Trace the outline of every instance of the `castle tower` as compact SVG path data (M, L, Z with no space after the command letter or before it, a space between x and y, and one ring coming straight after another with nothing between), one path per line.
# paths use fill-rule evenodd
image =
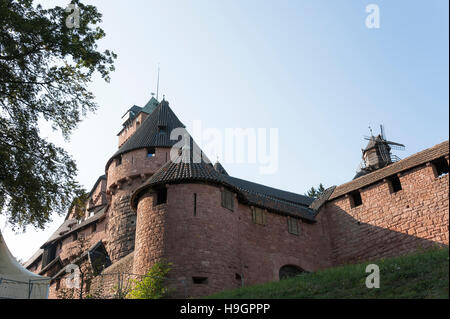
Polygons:
M107 192L111 198L108 216L107 237L107 247L112 263L134 251L136 223L136 213L129 208L130 193L138 187L170 159L170 149L178 140L170 140L170 134L174 128L185 128L170 108L168 102L164 100L155 106L156 99L152 98L144 108L132 107L124 116L123 128L119 135L119 149L108 161L105 169L107 176Z

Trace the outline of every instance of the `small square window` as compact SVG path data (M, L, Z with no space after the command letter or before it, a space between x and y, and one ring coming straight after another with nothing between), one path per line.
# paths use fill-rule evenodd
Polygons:
M165 134L167 131L167 126L165 125L158 125L158 132L162 134Z
M156 156L155 155L155 150L154 148L151 148L147 149L147 156L148 158Z
M292 217L288 217L288 232L295 235L299 235L300 232L299 221L297 218Z
M260 208L256 207L253 207L252 212L252 219L255 224L264 225L266 224L266 215L264 210Z
M449 173L449 166L447 160L443 157L432 162L432 164L434 167L435 176L436 178L444 175Z
M163 204L167 202L167 189L166 187L163 187L156 189L156 205L158 205Z
M208 284L208 277L192 277L192 280L194 284Z
M389 186L390 190L391 193L395 193L403 189L402 188L401 182L398 176L396 175L394 176L392 176L387 179L390 187Z
M234 193L225 189L221 191L221 203L222 207L226 208L232 211L234 210Z
M361 205L362 205L362 200L361 195L359 191L355 191L349 194L350 198L351 206L352 208L357 207Z

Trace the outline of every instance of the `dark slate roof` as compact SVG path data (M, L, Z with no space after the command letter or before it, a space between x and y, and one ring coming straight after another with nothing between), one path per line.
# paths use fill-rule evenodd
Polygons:
M106 175L102 175L100 176L99 176L97 180L91 190L89 194L88 193L88 198L91 197L92 193L94 192L101 180L106 180Z
M129 109L128 109L126 113L124 115L129 112L132 114L130 114L131 116L129 117L134 118L142 109L142 108L136 105L134 105Z
M290 192L285 191L260 184L255 183L237 178L229 176L224 177L229 183L234 185L240 189L248 191L265 196L299 205L308 206L314 201L314 198Z
M370 185L378 182L389 176L408 170L447 155L449 154L449 142L448 140L422 151L417 153L397 162L391 164L385 167L356 178L350 182L337 186L330 198L330 200L344 195L348 193Z
M225 175L229 175L228 174L224 168L221 164L221 163L217 161L214 165L214 169L218 172Z
M53 242L55 240L61 236L60 234L69 231L71 225L76 225L77 221L74 219L69 219L71 220L66 219L62 225L50 236L46 242L47 243ZM39 248L33 255L29 260L24 263L24 267L26 268L30 266L41 256L43 252L43 248Z
M316 212L308 207L314 200L305 196L283 191L273 188L239 179L227 175L221 174L215 170L212 164L204 161L197 163L182 161L180 156L178 159L168 162L149 178L145 184L134 192L131 199L132 206L136 207L138 197L147 189L153 187L163 184L172 184L194 182L204 182L223 186L231 189L237 193L240 200L246 204L266 208L275 212L314 221Z
M140 110L143 112L150 114L156 109L159 103L155 97L154 99L153 95L147 104Z
M178 140L170 140L170 134L174 128L185 128L184 124L180 121L169 106L169 102L162 100L153 112L147 117L136 131L119 149L109 160L106 165L106 169L114 158L120 155L136 149L152 147L172 147ZM160 128L164 128L164 130L160 130Z
M335 190L336 186L330 186L332 187L327 188L323 193L310 204L309 208L310 208L318 212L321 207L325 204Z

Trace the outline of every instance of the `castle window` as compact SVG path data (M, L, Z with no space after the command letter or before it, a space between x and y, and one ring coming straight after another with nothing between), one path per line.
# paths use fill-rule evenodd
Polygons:
M58 245L55 244L51 245L46 248L45 248L42 259L42 268L43 268L49 264L50 262L54 260L56 256L56 252L57 246Z
M96 232L97 228L97 226L95 222L94 223L92 226L92 232L91 230L92 233Z
M432 162L433 168L434 166L435 177L437 178L444 175L449 173L449 166L447 160L444 158L446 157L442 157Z
M158 125L158 129L159 133L166 133L167 127L166 125Z
M289 217L287 218L288 222L288 232L295 235L299 235L300 231L300 228L299 221L297 218Z
M192 277L192 280L194 284L208 284L208 277Z
M116 160L116 166L118 166L122 164L122 158L120 155Z
M400 180L398 176L396 175L388 178L388 181L390 185L390 189L391 193L395 193L401 190L402 190L402 188Z
M148 148L147 151L147 155L148 159L150 157L154 157L155 155L155 148Z
M263 209L255 207L253 207L252 210L252 220L255 224L264 225L266 224L266 217L265 212Z
M197 195L198 194L194 193L194 216L196 216L197 202Z
M78 238L78 233L76 232L74 232L72 236L73 241L76 241Z
M349 194L350 200L351 208L357 207L361 205L362 205L362 200L361 195L359 191L355 191Z
M223 189L221 193L221 203L222 207L226 208L232 211L233 211L234 197L234 193L229 191L225 189Z
M166 187L163 187L156 189L156 205L158 205L163 204L167 202L167 189Z

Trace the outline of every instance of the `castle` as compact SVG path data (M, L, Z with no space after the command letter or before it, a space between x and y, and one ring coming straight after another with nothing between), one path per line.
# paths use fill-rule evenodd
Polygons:
M56 298L59 291L65 287L65 278L71 275L68 267L73 263L83 263L92 269L95 277L82 283L85 293L101 286L107 298L120 279L145 274L152 265L163 258L173 263L169 276L169 284L175 288L174 297L203 296L222 290L275 280L342 264L398 255L438 245L449 246L449 143L446 141L401 160L392 160L389 143L382 136L372 137L363 153L364 166L352 181L336 187L330 187L316 199L229 176L220 163L211 164L202 151L195 152L191 137L187 148L177 148L177 140L170 139L170 132L184 126L174 113L166 100L158 101L153 97L144 107L132 106L123 117L123 129L118 133L119 147L106 164L105 174L100 176L89 193L82 213L73 207L68 211L65 221L57 230L25 264L30 271L52 278L49 297ZM80 237L85 244L80 248Z

